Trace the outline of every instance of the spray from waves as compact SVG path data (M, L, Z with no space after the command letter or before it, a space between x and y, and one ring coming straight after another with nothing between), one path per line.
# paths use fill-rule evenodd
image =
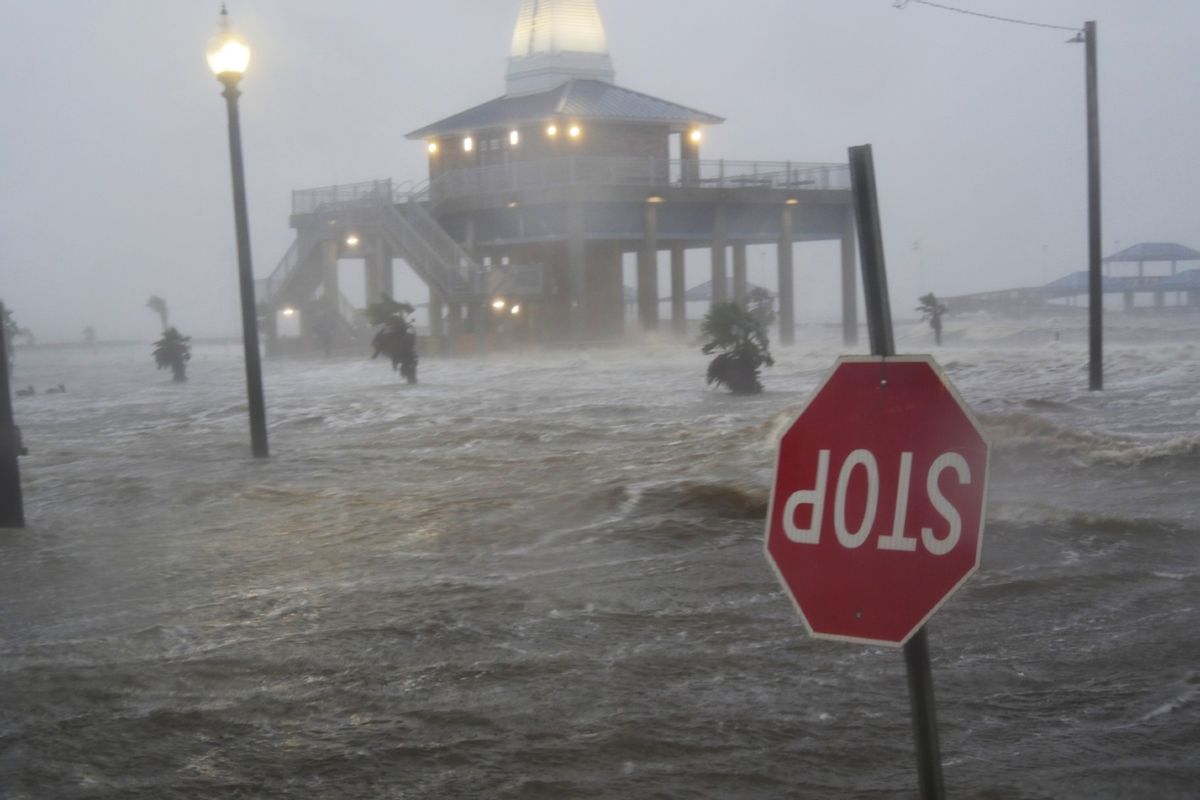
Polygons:
M1147 722L1163 716L1175 713L1195 701L1200 695L1200 674L1192 673L1186 677L1185 685L1177 696L1155 708L1141 717L1138 722Z
M1075 430L1030 413L1009 413L1005 414L980 414L979 418L998 455L1030 455L1046 459L1068 457L1083 466L1148 467L1175 466L1200 470L1200 435L1185 435L1148 443L1140 442L1127 438Z
M1166 521L1130 515L1109 514L1065 508L1060 506L1036 505L1017 503L991 503L988 508L987 520L989 525L1001 525L1013 528L1054 528L1082 533L1110 534L1125 534L1135 530L1141 535L1179 533L1182 529L1177 525Z
M689 514L720 519L747 520L765 520L769 496L765 490L732 484L692 481L669 481L637 484L626 488L619 512L623 517L636 518L652 515Z
M1145 445L1137 445L1122 443L1118 447L1098 449L1091 455L1096 463L1124 466L1168 466L1172 465L1200 467L1200 436L1179 436L1156 443Z

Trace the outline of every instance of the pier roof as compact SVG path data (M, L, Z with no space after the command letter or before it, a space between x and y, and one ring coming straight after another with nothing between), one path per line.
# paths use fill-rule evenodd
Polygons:
M1200 251L1195 250L1175 243L1139 243L1103 259L1105 263L1154 262L1171 262L1200 260Z
M481 129L542 121L556 116L582 120L664 124L681 130L692 124L721 124L724 118L598 80L572 79L552 89L534 94L500 97L407 134L408 139L421 139L433 136L466 133Z
M1109 293L1148 291L1181 291L1189 289L1200 289L1200 269L1192 269L1173 275L1140 276L1102 276L1102 292ZM1053 293L1087 293L1089 285L1089 273L1085 271L1076 271L1047 284L1039 291Z

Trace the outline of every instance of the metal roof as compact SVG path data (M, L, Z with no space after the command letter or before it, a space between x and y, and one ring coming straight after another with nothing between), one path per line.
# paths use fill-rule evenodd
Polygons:
M677 126L692 124L721 124L724 118L597 80L573 79L553 89L535 94L500 97L407 134L408 139L421 139L433 136L462 133L559 117L587 120L654 123Z
M1140 243L1109 256L1102 260L1107 263L1126 262L1167 262L1200 260L1200 252L1175 243Z
M1167 276L1102 276L1102 291L1106 293L1111 292L1163 291L1179 291L1200 289L1200 269L1194 269ZM1085 271L1078 271L1062 277L1045 285L1044 290L1076 291L1080 293L1086 293L1089 287L1089 273Z

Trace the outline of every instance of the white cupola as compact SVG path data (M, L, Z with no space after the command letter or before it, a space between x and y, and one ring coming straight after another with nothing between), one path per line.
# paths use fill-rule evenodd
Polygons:
M522 0L513 37L507 73L507 96L537 93L552 89L572 79L587 79L613 83L615 75L601 18L593 0Z

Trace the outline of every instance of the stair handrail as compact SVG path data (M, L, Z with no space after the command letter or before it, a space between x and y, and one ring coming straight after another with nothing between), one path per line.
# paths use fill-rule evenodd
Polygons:
M269 303L273 302L277 294L293 272L297 269L313 243L312 237L304 230L300 230L290 246L268 277L261 282L264 289L263 296L258 298L259 302Z
M463 268L480 267L466 251L445 229L428 210L426 204L410 197L405 205L406 216L421 237L436 249L444 261L455 266L456 270L461 273Z
M447 256L435 247L418 231L409 218L399 212L395 205L388 203L381 203L378 210L381 215L381 231L391 239L391 243L406 257L412 267L439 290L447 299L458 298L474 293L473 288L477 280L470 265L464 265Z

